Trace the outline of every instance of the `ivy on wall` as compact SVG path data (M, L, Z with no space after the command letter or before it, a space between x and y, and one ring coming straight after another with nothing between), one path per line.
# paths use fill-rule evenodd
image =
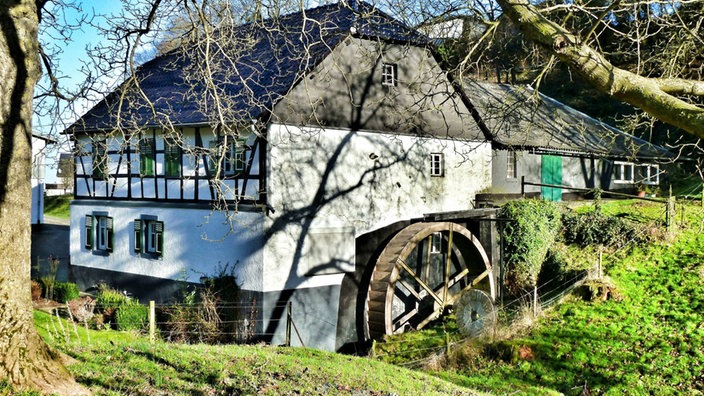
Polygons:
M561 212L559 206L551 202L535 199L522 199L520 200L510 201L501 208L500 217L511 220L504 225L503 230L505 261L507 267L506 280L506 285L510 293L518 293L535 285L539 273L549 251L561 229Z

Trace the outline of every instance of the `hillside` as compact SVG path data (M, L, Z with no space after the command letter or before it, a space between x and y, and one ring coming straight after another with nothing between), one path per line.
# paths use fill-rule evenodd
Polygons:
M170 344L157 341L153 346L144 337L128 332L87 330L38 311L34 314L37 328L52 348L69 356L68 367L77 380L96 394L122 395L197 394L416 395L477 394L474 390L490 394L567 395L598 394L617 395L668 394L701 394L704 390L704 291L701 287L704 277L704 209L697 203L678 208L680 226L676 238L637 247L632 245L604 255L604 270L614 287L612 298L590 300L572 296L544 311L542 316L509 336L505 334L486 343L453 343L449 358L443 351L418 358L419 351L427 342L428 334L442 334L451 329L442 325L434 330L414 333L403 341L392 341L402 346L397 356L355 357L306 349L265 346L215 346ZM603 209L625 217L659 221L662 212L660 205L624 201L606 204ZM397 365L383 363L378 360L393 360ZM660 233L656 225L647 232Z

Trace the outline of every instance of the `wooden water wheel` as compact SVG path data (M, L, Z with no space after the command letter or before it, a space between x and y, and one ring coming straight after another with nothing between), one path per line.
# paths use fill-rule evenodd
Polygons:
M408 329L420 329L440 316L459 299L462 293L472 288L477 288L486 292L494 299L495 297L492 269L486 253L476 237L468 230L460 225L450 222L412 223L394 236L384 249L377 260L371 279L367 303L367 321L370 338L378 338L384 335L403 332Z

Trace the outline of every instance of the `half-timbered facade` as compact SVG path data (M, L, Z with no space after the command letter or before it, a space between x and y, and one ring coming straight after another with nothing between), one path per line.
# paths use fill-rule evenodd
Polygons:
M102 280L145 298L168 299L178 281L196 283L226 267L234 268L240 287L255 297L261 330L280 343L284 328L282 303L294 302L294 317L305 345L334 350L358 339L337 326L341 303L359 290L341 290L344 276L356 272L356 242L361 235L427 214L471 209L476 193L490 186L491 147L472 115L470 100L455 88L437 62L425 38L367 4L353 2L352 6L333 4L280 18L262 31L246 24L235 33L252 37L247 52L238 58L239 73L255 70L237 80L220 74L229 109L238 115L224 126L202 108L183 100L186 85L189 99L208 96L194 84L184 84L192 62L185 53L169 53L145 64L138 73L143 94L128 104L123 95L112 94L81 118L69 130L74 136L76 155L75 198L71 210L71 262L77 279L84 287ZM139 97L149 97L157 111L144 113ZM123 106L122 117L133 116L137 121L114 118L116 106ZM286 36L298 31L295 41Z

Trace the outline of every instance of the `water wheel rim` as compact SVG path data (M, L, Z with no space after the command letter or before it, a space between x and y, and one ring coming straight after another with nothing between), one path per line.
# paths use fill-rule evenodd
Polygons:
M439 316L446 307L454 304L461 293L482 281L487 281L490 296L495 299L495 289L491 266L487 255L478 239L463 226L450 222L436 222L430 223L423 222L412 224L402 230L391 239L379 256L372 274L367 302L367 321L370 338L377 338L383 335L403 331L395 322L393 306L398 284L403 285L402 274L408 274L433 300L433 306L430 311L416 317L420 328ZM441 232L449 232L446 255L444 289L440 293L431 286L423 283L422 279L413 276L414 271L408 267L405 261L418 245L432 235ZM458 266L452 261L454 252L456 260L461 260L460 268L469 268L464 261L464 256L452 242L454 237L463 237L479 255L483 272L458 292L448 293L448 290L467 277L468 273L453 274L452 285L448 276L452 265ZM416 313L408 312L409 317L400 318L402 327Z

